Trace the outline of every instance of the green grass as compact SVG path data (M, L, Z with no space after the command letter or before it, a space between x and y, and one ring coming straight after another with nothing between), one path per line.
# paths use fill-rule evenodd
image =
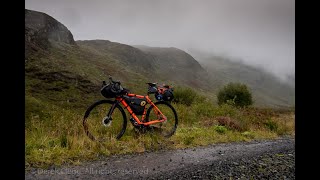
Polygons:
M218 126L214 126L214 130L219 133L221 134L225 134L228 130L225 126L217 125Z
M76 164L89 160L93 160L103 156L108 156L116 154L124 154L139 153L147 151L154 151L162 149L175 149L207 145L218 143L240 141L249 141L253 139L263 139L276 138L284 134L294 135L294 113L290 111L282 112L269 109L259 109L255 108L237 109L229 105L217 106L209 101L204 101L195 103L190 106L173 103L179 118L179 123L177 131L171 138L167 139L163 138L151 133L141 134L136 134L131 124L128 122L127 130L123 137L119 140L113 138L107 142L103 143L92 142L85 134L82 125L82 118L85 109L81 108L65 107L61 107L53 103L29 96L26 97L26 126L25 130L26 138L26 169L33 167L47 167L51 165ZM232 130L218 124L216 118L223 116L230 117L234 120L248 124L248 130L244 132ZM276 123L278 128L276 130L268 128L265 124L271 120Z

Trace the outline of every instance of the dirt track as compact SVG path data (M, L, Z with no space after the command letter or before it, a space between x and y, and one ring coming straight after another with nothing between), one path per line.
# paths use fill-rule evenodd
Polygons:
M146 153L135 155L130 155L114 156L91 162L85 163L79 166L73 166L58 168L53 168L45 170L41 169L34 169L25 175L26 179L231 179L260 179L295 179L295 140L292 138L286 138L275 140L264 140L248 142L220 144L182 150L175 150Z

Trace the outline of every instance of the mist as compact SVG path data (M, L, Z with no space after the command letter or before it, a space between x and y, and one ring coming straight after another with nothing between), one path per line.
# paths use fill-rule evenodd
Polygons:
M188 52L195 49L206 53L239 59L247 64L263 68L267 71L272 73L281 79L286 80L289 76L294 77L295 71L295 0L289 0L168 0L93 0L89 1L81 0L25 0L25 8L43 12L53 17L66 26L72 33L76 41L77 40L103 39L131 45L143 45L159 47L176 47Z

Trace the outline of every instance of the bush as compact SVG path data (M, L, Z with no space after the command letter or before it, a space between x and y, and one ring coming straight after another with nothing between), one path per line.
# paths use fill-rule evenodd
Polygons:
M227 130L228 129L224 126L223 126L218 125L214 127L214 130L219 133L222 134L224 134Z
M226 103L234 105L239 107L243 107L251 105L253 103L252 99L252 95L245 84L237 83L229 83L220 90L218 94L218 104L221 105Z
M265 122L265 126L272 131L277 131L278 129L278 124L275 122L271 120L267 120L269 121Z
M174 90L174 97L173 102L174 102L187 105L190 106L195 100L197 96L197 94L194 90L190 88L185 88L179 87Z

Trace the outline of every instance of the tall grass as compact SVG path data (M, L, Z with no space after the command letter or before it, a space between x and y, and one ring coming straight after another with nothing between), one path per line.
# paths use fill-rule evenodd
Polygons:
M138 153L148 151L154 151L162 149L174 149L206 145L216 143L236 141L249 141L252 139L271 138L275 138L281 135L294 135L294 112L290 111L281 112L270 109L247 108L239 109L227 104L221 106L217 106L205 98L200 96L195 97L192 104L172 103L178 114L179 124L176 133L169 139L163 138L152 133L138 134L128 120L127 130L120 140L113 138L106 142L100 143L91 141L85 134L82 125L82 119L85 109L68 107L64 108L28 95L26 98L26 122L25 126L26 142L25 150L26 158L26 168L33 167L47 167L51 165L74 164L78 164L84 161L96 159L102 156L106 156L117 154ZM240 131L230 128L218 121L219 117L227 117L244 128L244 131ZM277 128L270 128L270 122L273 122Z

